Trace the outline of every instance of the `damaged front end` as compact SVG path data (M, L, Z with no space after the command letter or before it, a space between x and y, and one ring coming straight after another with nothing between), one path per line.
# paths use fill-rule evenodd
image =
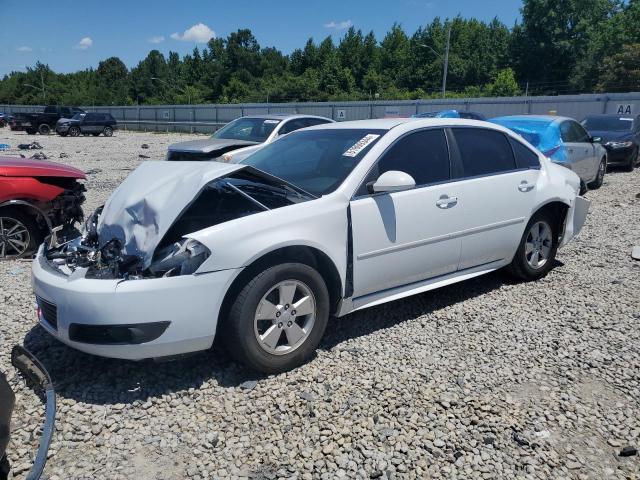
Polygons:
M180 167L189 167L182 176L176 170L175 165L162 162L148 162L135 172L119 187L106 204L95 211L86 221L81 236L71 241L60 243L53 234L45 244L44 254L49 264L65 275L81 275L89 279L113 279L134 280L169 277L194 274L212 254L208 247L187 236L191 233L242 217L308 200L315 197L281 180L247 166L209 163L196 165L181 163ZM157 178L155 184L141 186L138 182L145 178Z

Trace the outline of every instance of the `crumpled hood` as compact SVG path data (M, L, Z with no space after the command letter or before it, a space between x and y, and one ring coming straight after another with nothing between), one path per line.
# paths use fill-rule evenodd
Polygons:
M107 201L99 218L97 229L100 249L113 239L118 239L123 246L123 254L141 256L144 269L149 266L156 247L179 215L194 199L204 186L214 180L246 167L242 165L216 162L176 162L148 161L141 164L113 193Z
M170 151L192 152L203 153L210 153L214 151L234 146L239 148L257 144L257 142L229 139L219 139L207 138L209 139L180 142L169 146Z

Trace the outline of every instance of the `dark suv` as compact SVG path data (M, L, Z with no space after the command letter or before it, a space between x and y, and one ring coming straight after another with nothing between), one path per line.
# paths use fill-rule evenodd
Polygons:
M59 135L76 137L81 134L88 135L99 136L101 133L108 137L112 136L114 131L117 127L117 123L110 113L99 113L89 112L87 113L79 113L75 115L70 119L60 119L56 125L56 131Z

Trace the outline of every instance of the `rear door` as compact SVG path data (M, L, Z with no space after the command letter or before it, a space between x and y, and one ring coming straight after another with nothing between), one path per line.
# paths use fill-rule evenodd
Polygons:
M458 127L450 129L450 143L455 183L451 184L450 192L457 198L460 209L464 214L454 235L461 237L461 255L458 269L463 270L500 261L510 261L516 250L533 208L540 169L536 154L523 145L499 131L474 127ZM518 156L523 158L517 162L514 152L514 144L520 152ZM530 156L526 160L527 150ZM523 153L520 148L526 149Z
M575 131L574 135L576 139L576 143L582 147L585 152L584 164L583 166L585 174L585 177L592 181L596 179L598 172L600 161L600 159L597 154L596 146L591 141L591 137L584 127L576 121L571 121L572 127Z
M80 124L82 133L96 133L98 128L97 121L98 123L99 114L93 113L87 113L83 119Z
M591 181L592 177L589 172L589 167L593 161L594 154L593 145L584 143L581 138L580 131L574 126L578 123L570 120L565 120L560 125L560 132L561 136L567 156L567 165L586 182Z

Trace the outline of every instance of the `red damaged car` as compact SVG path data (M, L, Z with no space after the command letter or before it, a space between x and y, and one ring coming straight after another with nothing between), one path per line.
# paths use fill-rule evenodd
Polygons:
M14 259L26 257L33 254L46 236L56 227L58 239L78 235L74 224L83 220L83 212L81 206L84 201L85 185L78 181L86 179L84 172L75 168L52 162L12 157L0 157L0 259Z

